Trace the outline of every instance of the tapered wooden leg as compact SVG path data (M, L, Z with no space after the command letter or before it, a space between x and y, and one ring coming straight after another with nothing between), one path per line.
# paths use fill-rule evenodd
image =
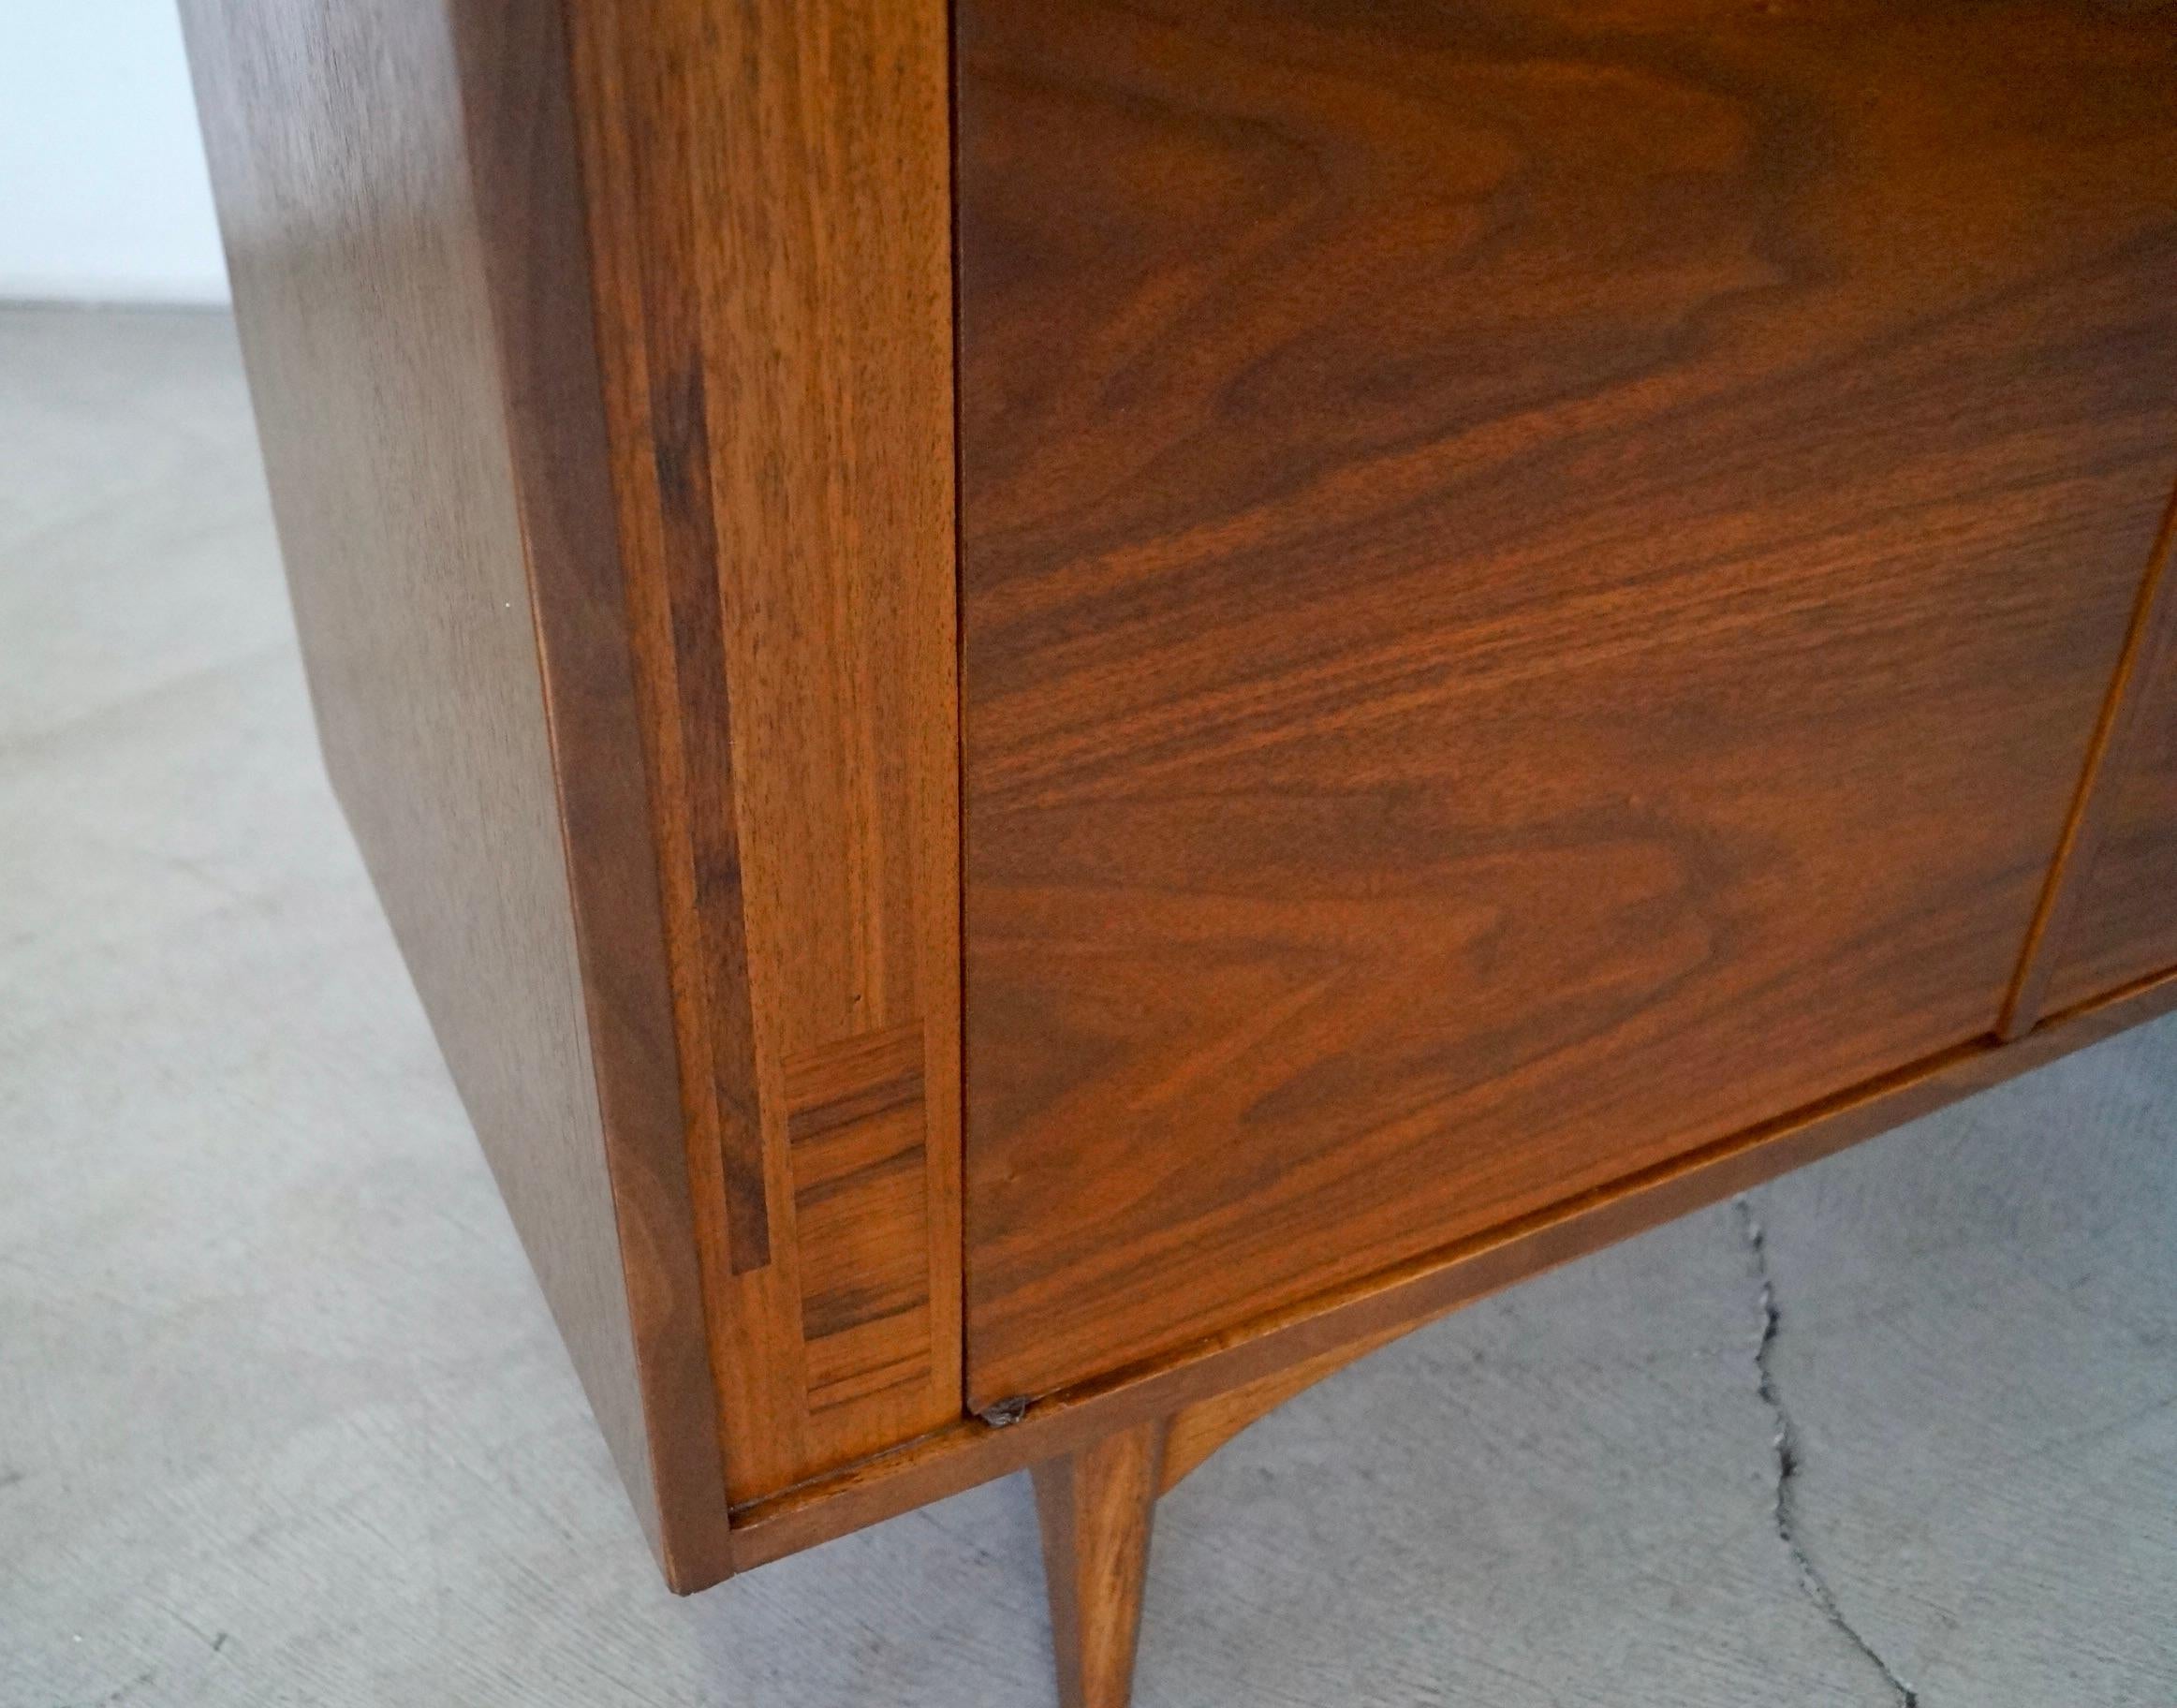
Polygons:
M1160 1488L1167 1425L1160 1419L1037 1466L1033 1473L1038 1509L1062 1708L1125 1708L1129 1701L1155 1505Z

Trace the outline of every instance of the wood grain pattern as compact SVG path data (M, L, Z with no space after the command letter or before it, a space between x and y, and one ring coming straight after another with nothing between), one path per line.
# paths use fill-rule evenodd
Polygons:
M2167 12L2065 0L1798 6L1508 0L1478 7L1177 0L1065 7L961 0L959 43L970 1402L978 1407L1148 1362L1986 1036L1996 1026L2111 680L2177 460L2177 37Z
M2063 863L2055 873L2007 1022L2013 1035L2037 1023L2048 1007L2066 1008L2177 964L2177 584L2170 571L2177 508L2174 502L2143 591L2134 628Z
M713 1153L720 1215L704 1229L732 1490L744 1499L921 1433L960 1416L958 841L947 19L941 5L847 0L718 7L704 0L607 0L571 14L624 538L635 585L636 640L690 1122ZM815 1212L789 1130L788 1064L911 1031L922 1046L920 1185L874 1206L893 1234L868 1240L850 1215ZM929 1352L921 1380L877 1385L845 1343L803 1345L804 1328L859 1288L904 1297L902 1229L919 1222Z
M727 1574L726 1504L680 1116L662 924L651 867L562 37L556 9L476 0L364 0L358 4L189 0L184 21L268 471L328 766L495 1175L669 1582L689 1590Z
M1165 1429L1158 1421L1113 1434L1034 1469L1061 1708L1125 1708L1129 1701L1155 1511L1162 1479Z
M1174 1353L1033 1403L1018 1421L996 1429L974 1419L768 1499L736 1506L731 1538L736 1568L754 1568L1143 1423L1379 1337L1396 1334L1539 1273L1750 1188L2129 1028L2177 1011L2177 973L2146 981L2052 1018L2016 1043L1978 1038L1863 1086L1519 1219L1222 1333Z

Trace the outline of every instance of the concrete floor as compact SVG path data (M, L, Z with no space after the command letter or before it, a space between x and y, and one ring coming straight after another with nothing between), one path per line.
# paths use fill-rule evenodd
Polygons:
M0 331L0 1704L1044 1704L1052 1690L1032 1503L1021 1479L990 1486L681 1602L659 1586L318 771L230 328L221 317L15 312ZM1141 1708L1354 1704L1700 1708L1919 1701L1930 1708L2177 1703L2177 1023L2164 1023L1426 1330L1273 1416L1189 1481L1161 1512L1140 1668ZM1801 1461L1778 1508L1779 1412ZM1765 1281L1779 1328L1763 1347Z

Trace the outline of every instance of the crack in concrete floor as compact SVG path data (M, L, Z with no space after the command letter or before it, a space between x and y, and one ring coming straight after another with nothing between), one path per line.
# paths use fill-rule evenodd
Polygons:
M1747 1197L1734 1200L1743 1236L1752 1260L1758 1288L1761 1331L1754 1354L1759 1391L1775 1422L1774 1449L1776 1470L1773 1518L1775 1532L1791 1558L1802 1589L1828 1622L1875 1669L1904 1708L1920 1708L1920 1697L1846 1616L1831 1585L1800 1540L1796 1495L1797 1475L1802 1463L1795 1426L1775 1377L1772 1356L1783 1324L1768 1254L1765 1231Z

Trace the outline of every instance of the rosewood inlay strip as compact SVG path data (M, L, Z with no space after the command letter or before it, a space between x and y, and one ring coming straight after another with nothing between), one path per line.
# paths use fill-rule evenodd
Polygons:
M863 1094L879 1085L912 1075L919 1095L924 1058L922 1027L912 1022L852 1038L786 1062L786 1096L797 1118L805 1112L813 1114L819 1106Z
M787 1064L787 1112L801 1279L801 1316L810 1406L816 1411L929 1378L932 1339L928 1259L930 1233L921 1027L912 1023L861 1036Z

